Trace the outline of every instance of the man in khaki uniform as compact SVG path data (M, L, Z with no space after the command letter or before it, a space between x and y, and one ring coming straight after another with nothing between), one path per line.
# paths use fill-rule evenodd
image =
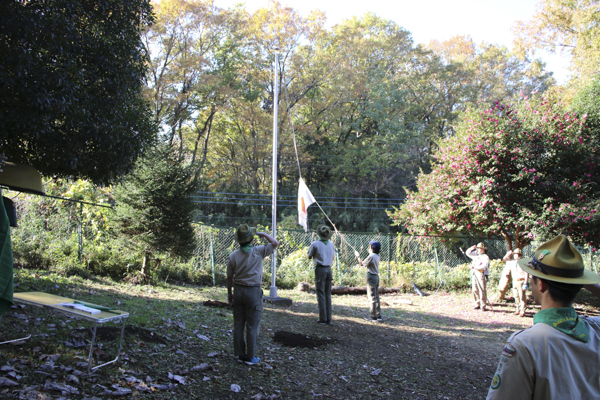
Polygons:
M472 273L472 292L474 297L475 305L474 309L479 309L482 311L486 311L487 296L486 289L487 280L486 277L488 270L490 261L488 255L485 254L486 248L483 243L479 243L475 246L468 248L465 254L472 259L471 269Z
M523 317L525 316L526 304L527 300L524 286L528 280L528 276L518 264L518 262L521 258L522 254L520 249L518 247L512 252L513 260L507 262L508 265L510 263L513 288L513 295L515 299L516 310L514 314Z
M572 306L573 301L582 286L600 283L600 276L594 272L585 269L581 255L565 236L560 235L539 246L532 258L520 259L518 265L531 276L530 285L535 302L541 305L541 310L534 317L534 325L527 329L516 332L508 340L502 352L497 370L492 380L487 399L509 400L600 399L600 317L590 318L579 316Z
M320 239L311 243L307 253L308 258L313 260L315 269L315 284L317 296L319 315L319 319L314 322L324 324L330 324L332 315L331 295L332 277L332 273L331 266L335 257L335 246L330 240L332 233L331 229L324 225L320 225L317 230Z
M245 224L238 226L234 239L240 244L240 249L230 254L227 265L227 279L228 301L233 308L234 326L233 332L234 352L238 358L238 362L254 365L259 364L260 358L256 357L256 352L259 330L263 309L262 291L261 286L263 270L263 259L272 254L274 249L278 246L279 242L266 233L256 232L256 228L252 228ZM265 245L253 246L252 242L255 235L265 239L270 243ZM248 340L244 341L244 329Z
M510 285L511 277L511 269L512 263L513 253L510 249L501 261L506 262L505 266L502 271L500 277L497 289L498 293L497 297L493 301L499 303L503 301L508 290Z

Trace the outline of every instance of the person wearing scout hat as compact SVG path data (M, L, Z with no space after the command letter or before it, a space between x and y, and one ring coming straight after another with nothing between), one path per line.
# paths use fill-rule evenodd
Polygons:
M379 292L379 268L380 258L379 253L382 245L377 241L373 240L369 244L369 255L365 260L361 260L359 252L355 250L355 255L357 258L359 265L363 266L367 268L367 292L370 308L370 318L365 318L368 320L380 322L384 322L381 316Z
M501 274L501 277L498 286L498 296L495 301L500 303L504 298L505 294L509 287L510 281L512 279L513 289L513 294L517 309L514 315L519 315L522 317L525 315L526 303L527 298L523 287L526 283L528 278L526 273L518 266L517 261L522 257L522 252L518 247L514 250L509 250L501 261L507 262Z
M503 258L502 261L506 263L500 275L500 278L497 289L498 294L493 301L496 303L499 303L503 301L508 290L510 285L511 279L511 271L514 260L513 251L509 250Z
M263 259L273 253L280 242L264 232L256 232L256 228L250 227L246 224L242 224L236 230L234 239L239 243L241 248L230 254L227 265L227 279L228 301L233 310L233 317L234 321L233 336L234 352L238 362L256 366L260 361L256 354L259 330L263 309L262 291L261 286L263 270ZM253 241L255 236L266 239L269 244L254 246ZM244 330L246 330L246 342L244 338Z
M486 311L486 304L488 303L486 290L487 276L489 273L489 265L490 261L487 254L485 254L486 248L484 244L480 242L476 246L472 246L466 250L465 255L472 259L471 267L472 277L472 291L475 303L474 309L479 309L482 311Z
M516 310L513 315L518 315L523 318L525 315L527 300L526 293L526 289L528 278L528 274L524 272L518 263L522 256L522 252L518 247L512 252L513 260L508 262L511 264L511 273L513 288L513 295L515 299Z
M541 309L534 317L533 326L515 333L509 338L504 348L487 396L487 400L500 399L600 399L600 317L590 318L578 315L572 305L575 297L583 285L590 285L600 283L600 276L592 271L585 269L582 257L566 236L560 235L539 246L533 257L520 259L517 264L530 276L530 286L535 302L541 305Z
M335 246L330 240L332 233L331 229L325 225L321 225L317 229L319 240L313 241L310 246L307 254L308 258L313 260L315 271L315 286L316 290L319 314L319 319L314 321L323 324L330 324L332 315L331 295L332 277L332 272L331 268L335 255Z

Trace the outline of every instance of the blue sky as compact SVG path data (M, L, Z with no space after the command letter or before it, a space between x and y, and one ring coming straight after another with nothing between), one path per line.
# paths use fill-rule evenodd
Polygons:
M392 20L407 30L411 32L416 43L427 43L431 40L446 40L458 35L469 35L478 43L482 42L504 45L511 49L514 35L511 30L519 20L529 21L535 13L537 0L505 0L501 1L483 0L369 0L280 0L281 4L293 7L305 16L311 11L318 9L326 14L329 27L349 18L371 12L381 17ZM568 75L568 59L564 56L541 53L537 55L546 62L548 70L553 71L558 83L564 83ZM268 0L213 0L216 6L227 8L242 2L249 12L268 5Z

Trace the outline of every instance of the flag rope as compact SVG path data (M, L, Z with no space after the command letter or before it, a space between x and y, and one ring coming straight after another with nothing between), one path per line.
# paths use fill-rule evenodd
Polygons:
M284 87L286 99L286 105L287 113L292 135L297 162L299 174L299 179L302 180L301 168L300 166L298 153L293 122L291 118L290 108L287 87L291 80ZM320 205L316 199L314 199L314 202L318 207L333 227L335 231L345 243L355 251L357 251L355 247L346 240L344 236L337 228ZM282 75L283 78L283 72Z

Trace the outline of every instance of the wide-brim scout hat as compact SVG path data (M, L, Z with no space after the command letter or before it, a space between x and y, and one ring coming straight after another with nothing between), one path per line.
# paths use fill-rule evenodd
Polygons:
M483 245L485 244L481 242L477 244L476 247L477 248L487 249L485 245Z
M325 225L322 225L317 228L317 233L321 239L326 240L330 239L333 233L329 227Z
M600 283L600 275L590 270L585 269L584 263L581 255L577 249L572 245L565 235L559 235L538 247L533 257L522 258L517 264L527 273L546 280L576 285Z
M246 224L241 224L237 229L235 235L235 240L240 244L244 244L249 242L253 239L256 234L256 228L251 227Z

